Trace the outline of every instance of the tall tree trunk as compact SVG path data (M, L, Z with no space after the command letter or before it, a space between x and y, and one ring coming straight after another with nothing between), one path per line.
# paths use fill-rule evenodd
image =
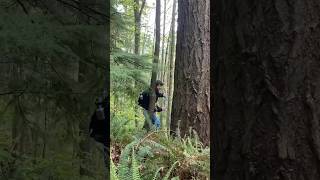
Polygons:
M170 130L171 118L172 102L173 88L174 62L174 56L175 38L175 34L176 8L176 1L178 0L173 0L173 5L171 22L170 33L170 38L168 39L171 39L170 44L170 53L169 62L168 81L168 98L167 102L168 106L167 115L167 129Z
M156 0L156 9L155 26L156 24L155 31L155 46L154 55L152 72L151 79L151 93L149 107L149 116L152 117L150 116L154 113L156 97L155 88L155 84L157 76L158 68L160 45L160 21L161 9L160 0ZM151 129L151 121L149 117L149 121L147 118L147 124L150 126L146 129Z
M214 50L213 89L214 99L213 103L214 111L213 115L215 166L214 179L225 180L253 180L257 179L270 180L278 179L285 180L311 180L320 179L320 128L319 124L320 106L320 51L319 0L275 1L245 1L218 0L213 6L214 18Z
M139 54L140 39L141 23L141 16L139 14L139 0L133 0L135 1L134 14L135 25L134 44L134 52L135 54Z
M167 43L166 41L166 44L165 55L163 64L164 68L163 75L164 79L168 80L167 79L167 78L166 76L168 72L168 64L167 66L168 62L167 63L168 59L168 55L169 47L170 37L166 38ZM171 27L169 31L169 37L171 33Z
M168 77L169 71L167 71L167 57L169 46L168 40L167 42L167 47L166 45L165 56L162 65L163 66L162 79L161 79L164 83L165 88L163 90L165 95L168 97L169 88L167 81L168 83ZM161 123L162 125L162 129L168 129L167 116L167 114L163 113L161 113L160 116ZM168 109L168 102L166 101L162 101L161 107L166 107L164 108ZM171 32L170 30L169 32Z
M141 7L140 8L139 1L141 0L135 0L134 14L135 24L135 33L134 44L134 53L137 55L139 55L140 44L141 28L141 18L143 10L145 6L146 0L143 0ZM138 116L140 107L137 103L135 106L135 125L137 128L138 124ZM136 84L134 81L134 85Z
M143 38L141 50L140 50L142 55L143 55L145 51L144 48L145 50L145 46L147 39L147 34L146 30L147 32L147 27L145 27L145 31L143 32L145 32L143 36Z
M159 76L162 81L164 78L164 63L165 47L165 32L166 24L165 26L166 22L166 10L167 0L164 0L163 16L163 28L162 39L161 54L161 71L159 72Z
M163 29L162 38L161 55L162 53L161 57L161 61L160 66L161 66L161 70L158 75L159 75L159 79L164 82L165 76L165 49L166 51L165 44L165 31L166 25L165 27L166 21L166 10L167 0L164 0L163 17ZM160 116L160 121L163 129L164 126L163 121L164 117L164 113L161 113ZM164 104L162 101L161 106L164 106Z
M139 1L141 0L134 0L135 2L134 13L135 27L134 46L134 52L135 54L139 54L140 43L141 27L141 17L145 4L146 0L143 0L143 1L140 8Z
M189 135L189 129L191 128L195 130L204 144L208 145L210 140L209 136L210 126L210 116L209 118L210 107L209 103L210 99L210 49L209 4L209 0L200 1L180 0L178 4L178 25L177 36L176 55L174 81L174 91L172 111L172 115L171 130L176 130L178 127L182 136ZM177 126L181 120L180 127Z

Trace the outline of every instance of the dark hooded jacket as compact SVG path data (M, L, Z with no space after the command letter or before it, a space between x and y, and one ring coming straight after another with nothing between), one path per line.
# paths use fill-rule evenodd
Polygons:
M138 104L146 110L149 110L149 106L150 100L151 89L147 89L149 90L146 90L141 93L140 94L138 101ZM156 90L156 102L157 102L159 97L165 97L163 93L160 93L160 92ZM155 110L153 111L157 112L161 112L162 110L162 108L158 106L155 106Z
M108 122L109 121L108 117L110 117L108 112L109 112L107 107L105 103L104 106L104 111L105 119L101 120L98 120L96 113L96 112L93 113L91 117L91 121L89 126L89 130L90 136L96 140L96 141L104 144L105 146L109 141L110 143L109 134L109 128L110 126Z

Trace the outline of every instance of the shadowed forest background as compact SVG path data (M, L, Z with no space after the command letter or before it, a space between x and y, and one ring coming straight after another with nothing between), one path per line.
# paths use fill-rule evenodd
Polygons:
M95 108L94 102L96 97L102 93L102 88L109 82L105 82L107 69L108 30L107 26L108 8L104 1L70 1L64 0L28 1L0 0L0 7L0 123L0 179L19 179L23 180L36 179L104 179L106 170L103 161L102 147L90 139L88 133L90 117Z
M209 71L209 1L188 3L175 0L154 1L138 0L115 0L110 2L109 8L103 0L88 1L80 0L56 0L34 1L3 0L0 4L1 75L0 98L0 179L105 179L110 175L112 179L209 179L210 166L209 159ZM110 172L105 168L102 146L89 137L89 126L91 115L96 109L95 101L105 89L110 89L110 120L110 130L106 126L106 131L110 131ZM161 128L157 130L150 126L149 132L142 128L146 121L137 102L139 94L154 84L156 78L164 82L162 91L166 96L166 100L161 99L156 103L167 110L158 114L161 120Z

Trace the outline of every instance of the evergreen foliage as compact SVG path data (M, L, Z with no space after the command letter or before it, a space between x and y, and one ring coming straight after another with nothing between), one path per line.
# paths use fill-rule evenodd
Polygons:
M100 9L97 4L92 4L84 10L77 4L66 4L61 1L19 1L7 0L0 3L0 94L0 119L1 123L0 140L0 179L103 179L105 169L100 147L89 140L87 133L89 118L93 110L95 97L100 94L105 83L107 62L106 39L101 38L104 27L101 25L104 15L97 14L93 11L88 12L87 8ZM90 22L86 23L79 21L91 16Z

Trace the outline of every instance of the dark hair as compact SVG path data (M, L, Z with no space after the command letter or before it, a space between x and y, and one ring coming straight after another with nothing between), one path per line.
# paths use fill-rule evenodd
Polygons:
M156 80L156 81L155 85L158 86L158 85L163 86L165 84L160 80Z

